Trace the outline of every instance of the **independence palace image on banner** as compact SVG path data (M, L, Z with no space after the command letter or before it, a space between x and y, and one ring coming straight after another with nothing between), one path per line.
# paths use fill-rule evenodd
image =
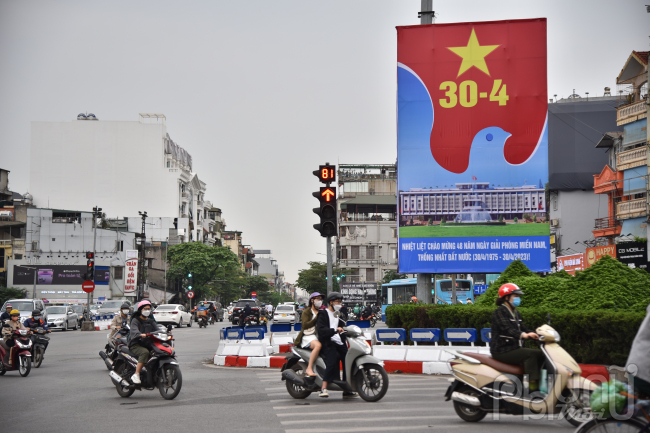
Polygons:
M439 273L502 272L513 260L520 259L533 271L550 271L549 225L546 214L545 185L548 181L547 72L546 19L422 25L397 27L398 45L398 175L399 271L406 273Z

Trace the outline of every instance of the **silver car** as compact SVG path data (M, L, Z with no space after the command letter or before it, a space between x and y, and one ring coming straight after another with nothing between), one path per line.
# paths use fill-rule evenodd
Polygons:
M48 314L48 326L52 329L61 329L64 331L71 329L75 330L78 329L78 323L79 317L74 311L71 306L47 306L46 310Z
M20 313L20 322L23 323L27 318L31 317L33 311L37 310L41 311L43 320L47 322L47 313L44 304L42 300L18 299L9 299L2 307L2 312L4 312L7 304L11 304L13 309L17 309Z

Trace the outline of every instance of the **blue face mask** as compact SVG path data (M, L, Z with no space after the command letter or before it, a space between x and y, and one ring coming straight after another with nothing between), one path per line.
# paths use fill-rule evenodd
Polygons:
M518 297L516 298L512 301L512 305L515 307L518 307L519 306L521 302L521 298Z

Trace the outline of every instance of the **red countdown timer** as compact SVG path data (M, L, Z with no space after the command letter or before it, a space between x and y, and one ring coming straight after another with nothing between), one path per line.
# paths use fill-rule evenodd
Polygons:
M336 166L327 164L325 165L320 165L318 170L313 172L314 175L318 177L320 182L323 183L328 184L332 182L335 182L336 178Z

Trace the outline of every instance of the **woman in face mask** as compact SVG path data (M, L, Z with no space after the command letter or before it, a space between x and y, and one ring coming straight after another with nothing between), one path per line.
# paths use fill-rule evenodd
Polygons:
M304 348L311 348L312 352L310 357L309 364L305 372L306 376L316 376L313 370L313 366L320 352L322 346L318 339L316 328L317 316L323 302L323 298L321 294L315 291L310 297L308 307L302 314L301 317L302 325L301 330L294 342L296 346Z
M540 376L540 367L544 360L544 356L541 350L535 349L523 348L523 339L539 339L538 335L524 326L521 315L516 309L520 304L523 293L516 284L508 283L501 286L499 290L499 297L495 304L500 307L493 313L492 319L490 349L492 358L505 363L515 365L524 364L524 372L529 375L530 391L538 390L538 383Z
M120 314L116 314L113 318L111 324L111 332L109 338L114 338L117 333L122 329L122 327L128 323L127 320L130 312L130 308L129 304L123 303L121 307Z
M138 361L135 374L130 378L134 384L141 384L140 372L149 359L150 351L150 343L146 334L155 332L157 326L155 321L151 316L152 310L152 306L149 301L145 300L139 303L136 311L131 322L129 342L128 345L130 350L138 356Z

